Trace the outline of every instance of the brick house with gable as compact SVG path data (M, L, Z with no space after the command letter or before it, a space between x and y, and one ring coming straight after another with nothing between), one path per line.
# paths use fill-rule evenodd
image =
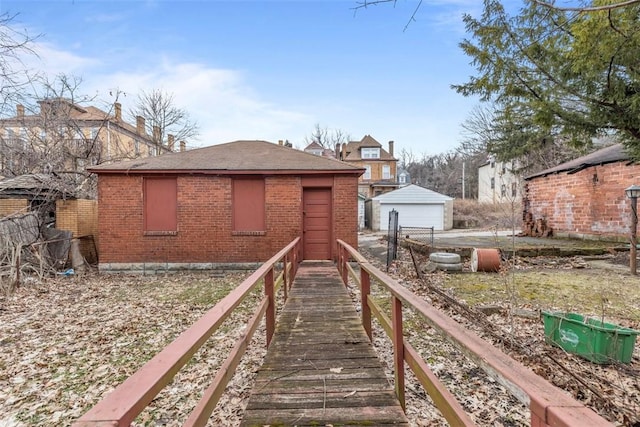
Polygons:
M393 158L394 152L394 141L389 141L389 149L387 152L379 142L369 135L365 135L360 141L351 141L342 145L339 156L340 160L361 168L365 168L365 173L359 178L359 192L369 198L397 189L399 185L396 178L397 174L397 159Z
M625 196L625 189L634 184L640 184L640 165L632 161L621 144L614 144L589 154L529 176L525 178L523 201L523 211L525 222L544 220L556 236L586 237L595 238L600 237L625 239L629 234L629 229L631 210L629 199Z
M357 246L358 214L358 178L363 172L362 168L265 141L237 141L228 143L155 157L97 166L89 169L98 175L100 271L123 271L152 272L170 269L209 269L222 268L229 263L258 263L266 260L298 236L302 236L302 259L333 259L335 255L335 240L340 239Z

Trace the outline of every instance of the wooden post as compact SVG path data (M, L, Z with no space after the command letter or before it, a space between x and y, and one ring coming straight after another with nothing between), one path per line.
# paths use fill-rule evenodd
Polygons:
M286 303L288 296L288 285L289 281L288 276L288 255L285 255L283 259L283 284L284 300Z
M298 266L301 261L300 248L301 245L300 240L296 245L296 246L293 250L293 270L294 274L292 275L292 279L295 279L296 273L297 275Z
M298 246L296 250L296 273L297 271L297 267L299 264L300 263L304 261L304 257L302 251L302 239L298 244Z
M395 391L403 410L406 408L405 397L404 359L403 329L402 308L402 301L395 296L392 296L392 331L393 335L392 339L394 348L394 361Z
M371 310L368 304L368 298L370 294L370 277L369 273L360 266L361 290L361 305L362 323L365 330L371 342L373 341L372 331L371 314Z
M264 277L265 294L268 299L268 306L266 312L266 335L267 349L269 346L274 333L275 327L275 307L274 284L274 274L273 267L271 267Z
M349 255L346 249L347 248L342 247L341 254L342 252L342 271L341 269L342 280L345 287L347 287L349 278L347 264L349 260Z

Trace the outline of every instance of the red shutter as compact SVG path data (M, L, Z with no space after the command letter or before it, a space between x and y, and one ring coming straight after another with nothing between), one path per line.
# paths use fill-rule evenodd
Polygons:
M265 191L263 179L235 179L233 182L233 231L266 231L265 210Z
M177 178L144 178L144 230L153 232L156 231L177 231Z

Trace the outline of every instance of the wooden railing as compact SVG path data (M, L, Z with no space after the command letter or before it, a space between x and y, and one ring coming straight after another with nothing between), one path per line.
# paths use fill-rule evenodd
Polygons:
M442 313L411 292L371 264L352 247L338 239L338 266L343 282L347 284L350 276L360 287L362 324L368 336L372 339L372 314L376 318L392 342L394 353L395 394L405 407L404 384L405 361L450 425L461 426L471 426L475 425L455 398L436 377L419 354L403 336L402 308L414 310L431 326L457 347L463 354L474 362L531 410L531 427L553 427L612 426L609 422L536 374ZM371 296L371 283L374 279L382 288L391 294L391 320ZM359 274L351 264L351 260L359 265Z
M289 244L260 267L177 338L74 423L72 427L128 426L149 404L159 392L163 389L234 310L260 283L264 283L265 296L256 309L245 330L218 371L212 383L206 390L184 425L189 426L204 426L238 365L247 347L263 316L266 316L266 332L267 346L271 341L275 328L276 308L275 299L278 289L282 286L285 300L295 277L300 257L300 237ZM283 266L276 278L276 266Z

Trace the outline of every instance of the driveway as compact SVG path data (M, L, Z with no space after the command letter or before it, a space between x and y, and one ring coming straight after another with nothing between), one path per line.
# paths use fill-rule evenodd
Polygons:
M509 252L515 250L522 256L551 255L567 256L572 255L594 255L611 252L612 248L623 248L625 243L563 238L539 238L516 236L521 231L516 229L516 235L510 230L462 230L456 229L444 231L435 231L433 238L433 248L445 252L457 252L464 256L468 256L473 248L497 248ZM386 240L387 232L374 232L367 231L359 233L359 246L367 250L382 261L386 263L386 256L387 244ZM423 235L409 236L410 239L430 246L430 236Z

